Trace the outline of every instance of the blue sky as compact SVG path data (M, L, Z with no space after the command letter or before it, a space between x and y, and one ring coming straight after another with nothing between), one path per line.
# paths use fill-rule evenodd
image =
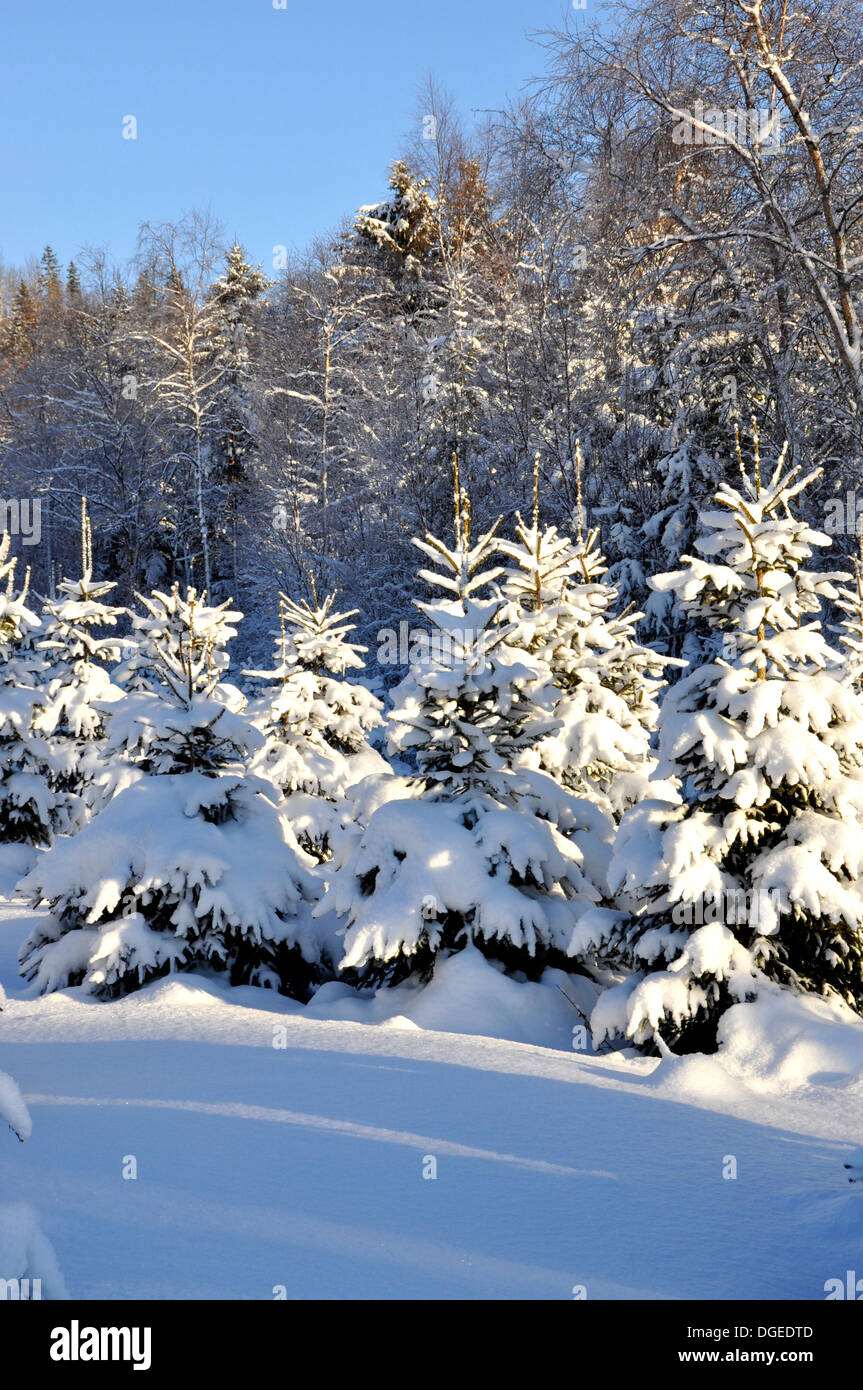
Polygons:
M6 265L21 263L50 242L64 264L86 244L104 246L119 261L132 254L139 220L176 219L186 208L208 206L266 267L274 245L304 246L314 233L335 226L343 213L383 195L388 167L413 121L419 91L430 72L466 111L498 106L543 69L543 53L528 39L531 30L558 26L566 0L439 0L406 4L391 0L286 0L286 9L275 9L270 0L14 0L4 15L0 51L0 190L0 256ZM122 139L123 117L136 116L137 140Z

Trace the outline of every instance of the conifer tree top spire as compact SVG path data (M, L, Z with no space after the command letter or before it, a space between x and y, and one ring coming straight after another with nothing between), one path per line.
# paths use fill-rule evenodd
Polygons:
M94 662L119 659L120 644L117 638L99 636L99 628L114 627L126 610L120 607L111 607L101 601L117 586L112 582L93 580L92 528L86 497L81 496L81 576L77 581L64 577L56 587L60 597L45 601L44 639L38 644L40 649L50 654L61 666L70 662L77 683L87 683L86 668Z
M458 454L453 452L455 545L451 550L446 544L427 532L424 539L414 538L412 543L435 563L437 570L421 570L418 575L434 588L441 588L454 595L461 607L462 615L468 612L470 600L483 588L494 582L504 572L500 566L484 569L499 548L496 539L502 517L472 546L470 501L460 484ZM417 607L428 616L433 617L428 605L417 603Z
M14 645L21 638L25 631L38 627L39 618L26 607L30 578L30 569L26 569L22 589L15 594L15 575L18 557L10 556L11 537L5 532L0 540L0 585L6 584L0 602L0 646Z
M168 594L155 590L150 598L138 593L137 598L145 610L145 616L135 616L135 626L140 635L140 645L135 662L151 670L181 704L189 705L196 695L211 696L229 666L229 657L224 648L237 633L233 624L243 616L232 609L230 599L214 607L206 604L206 591L199 595L195 587L189 587L184 598L176 583Z
M258 748L263 740L243 713L247 700L236 687L223 681L231 661L225 648L237 632L233 624L243 616L232 609L230 599L214 607L191 586L183 597L177 584L167 593L155 590L150 597L138 596L145 613L132 615L138 641L125 675L137 678L138 686L112 713L108 736L109 751L123 754L147 771L162 774L198 769L210 776L242 759L247 752Z
M539 478L541 454L538 449L535 454L534 464L533 521L534 530L538 531L539 523Z
M350 620L359 610L341 612L334 609L337 592L333 591L319 604L313 588L313 605L302 599L299 604L283 593L279 594L282 631L282 649L284 654L286 640L289 648L283 658L296 666L319 673L324 670L340 676L348 669L360 669L364 667L363 654L366 648L347 641L348 634L356 630Z
M741 473L741 489L724 482L716 493L717 510L706 510L701 514L702 533L694 546L700 555L681 557L686 568L656 577L650 583L659 592L674 592L690 616L708 621L713 628L734 634L733 645L736 664L753 667L762 681L772 674L811 673L839 660L826 643L818 621L804 623L806 616L820 612L821 600L837 598L836 582L842 574L810 571L801 567L815 549L829 546L831 539L792 514L790 503L820 476L821 468L806 470L800 464L787 468L787 444L782 450L766 484L764 480L759 440L755 430L753 474L746 469L736 434L737 457Z
M87 501L86 496L82 495L81 500L81 528L82 558L82 576L89 576L92 572L92 531L87 509Z

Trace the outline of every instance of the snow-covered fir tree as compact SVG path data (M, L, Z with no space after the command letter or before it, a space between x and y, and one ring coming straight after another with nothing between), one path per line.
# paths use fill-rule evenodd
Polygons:
M224 271L212 286L211 295L214 302L213 327L214 353L219 371L217 422L211 467L214 482L220 487L224 498L223 534L215 537L229 553L221 559L221 571L229 574L235 591L238 580L238 552L240 521L244 496L248 493L257 445L258 424L255 417L250 361L251 323L254 306L271 284L259 266L255 268L247 260L242 247L236 243L229 250Z
M583 854L569 834L579 826L571 796L543 773L515 768L521 751L552 728L550 677L543 661L510 645L515 628L501 620L507 599L492 586L502 571L492 564L497 527L472 540L469 507L456 482L456 541L452 548L430 535L415 544L435 565L420 576L445 596L416 605L430 624L427 652L394 691L390 738L392 750L415 761L415 798L386 800L336 859L330 893L321 905L347 917L343 970L355 981L394 984L411 975L429 978L437 954L454 952L470 942L511 968L537 975L549 961L566 961L580 911L591 906L598 897L583 870Z
M712 497L722 478L722 466L696 435L672 429L673 442L668 453L658 459L656 468L662 482L658 509L642 526L640 536L632 538L626 547L625 529L613 528L613 540L618 550L622 548L630 554L656 555L655 568L681 563L681 556L693 546L696 538L697 519L704 502ZM693 642L698 636L688 626L683 612L673 595L652 590L644 601L644 630L650 639L661 640L671 652L679 652L687 661L693 654ZM622 560L613 565L612 579L629 571L629 560ZM641 602L646 588L643 584L632 586Z
M10 557L11 539L5 534L0 541L0 709L0 842L16 842L37 845L49 844L53 839L56 798L52 789L53 771L52 751L47 741L35 728L46 696L40 684L43 663L33 644L40 627L40 619L26 604L29 579L26 575L21 591L14 589L16 558Z
M505 801L516 795L510 768L519 752L551 727L552 692L548 668L540 659L518 651L509 640L516 632L515 624L502 622L506 601L494 584L502 576L502 567L491 564L497 549L497 525L472 544L470 510L463 493L456 492L456 547L451 550L433 536L413 542L438 568L420 570L419 577L448 596L431 602L417 601L415 605L431 625L427 656L393 692L391 745L399 752L413 754L423 787L451 791L454 796L488 791Z
M280 630L277 634L272 669L247 673L267 682L261 720L266 742L253 761L253 770L273 782L285 799L282 812L302 845L320 861L328 859L339 831L346 826L353 811L346 798L350 789L366 777L388 775L388 764L369 743L369 735L383 725L382 702L365 686L346 677L348 672L364 670L364 648L349 640L354 613L337 611L334 592L319 603L313 594L313 603L295 601L280 593Z
M123 692L111 678L106 664L120 660L121 640L105 632L114 628L127 611L104 602L117 585L93 578L92 531L85 498L81 500L82 572L80 580L63 579L58 586L59 596L45 601L38 649L46 655L48 665L43 677L46 698L37 718L37 729L51 740L57 815L62 815L61 831L79 830L86 820L95 782L101 782L106 768L98 756L105 732L105 707L123 698Z
M686 556L684 567L652 581L660 592L674 592L691 620L705 621L722 642L722 655L706 661L666 694L660 721L660 775L681 779L683 798L646 800L625 815L620 828L611 877L632 914L622 940L624 957L636 972L601 998L592 1018L596 1038L619 1033L644 1046L672 1044L686 1050L715 1047L717 1021L729 1003L746 999L769 981L839 997L858 1009L863 1002L863 704L842 671L840 655L828 646L817 617L822 601L836 598L836 576L804 567L815 549L831 542L792 513L791 504L818 473L786 468L784 451L769 481L763 482L756 434L753 478L742 466L742 487L721 486L714 509L702 513L698 556Z
M437 240L434 199L428 191L428 181L414 176L403 160L396 160L392 167L389 184L393 196L380 203L361 207L355 221L355 230L360 238L366 240L391 258L411 276L420 276Z
M644 795L655 764L650 745L658 718L658 696L667 659L638 642L636 632L641 615L630 608L616 614L617 592L604 581L606 569L595 529L584 532L581 493L581 451L577 444L578 497L576 542L559 534L555 526L539 526L539 455L534 474L534 515L530 526L518 515L515 542L501 541L500 549L509 560L504 589L511 602L518 643L547 663L556 687L554 715L559 727L529 747L524 759L598 806L615 821Z
M248 773L247 758L260 747L261 737L243 713L243 696L222 679L230 660L225 649L239 616L227 602L212 608L191 589L184 596L176 589L141 599L145 614L136 616L138 664L149 671L149 688L127 696L111 717L115 744L120 738L138 765L139 778L119 792L75 839L56 843L20 885L32 902L48 904L51 913L39 921L22 949L22 972L46 991L77 984L105 997L124 993L170 971L206 970L227 973L232 984L258 984L304 997L321 966L308 906L316 891L312 863L280 820L270 784Z
M242 615L232 610L230 600L213 607L191 587L183 595L178 584L167 593L155 589L150 597L137 595L143 611L135 614L127 658L118 671L127 693L123 701L110 711L107 736L108 753L120 754L145 774L192 770L206 763L206 746L210 739L221 748L231 715L241 715L246 703L243 694L226 677L231 661L226 645L236 636L236 625ZM184 714L170 726L166 726L166 707L178 707ZM238 726L257 744L259 740L243 720ZM228 710L228 722L218 716L221 709ZM242 744L236 744L235 755L240 756Z

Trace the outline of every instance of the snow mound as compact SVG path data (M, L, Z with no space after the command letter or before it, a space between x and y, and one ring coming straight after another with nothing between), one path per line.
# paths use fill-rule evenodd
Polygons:
M4 1072L0 1072L0 1123L5 1121L22 1142L31 1136L32 1123L19 1089L14 1080ZM2 989L0 989L0 1004L3 998Z
M510 978L485 958L475 946L471 945L438 963L433 978L425 988L413 991L413 1002L405 1004L406 988L398 988L393 992L401 996L399 1010L425 1030L493 1037L565 1050L571 1046L573 1024L581 1022L572 1006L553 985L543 982L535 984ZM572 991L572 980L568 978L568 992Z
M31 845L12 842L0 845L0 892L5 896L11 895L15 884L19 878L31 870L40 852Z
M846 1081L863 1075L863 1021L843 1004L812 996L796 996L778 989L776 994L765 992L757 1001L733 1006L722 1019L719 1030L720 1051L717 1059L727 1073L743 1080L751 1089L775 1094L805 1087Z
M408 981L392 989L361 993L338 981L323 985L303 1011L304 1017L495 1038L566 1051L572 1048L574 1027L583 1025L578 1008L587 1016L599 989L585 978L548 969L539 983L511 978L470 943L464 949L438 960L430 983L423 985Z
M719 1057L700 1054L692 1054L684 1056L669 1056L662 1059L644 1084L659 1091L664 1099L685 1103L690 1102L720 1110L734 1105L749 1089L746 1078L728 1075Z
M0 1280L41 1280L40 1294L43 1299L65 1299L67 1295L65 1284L53 1248L41 1230L39 1220L33 1208L25 1203L0 1204ZM29 1296L34 1297L32 1287Z

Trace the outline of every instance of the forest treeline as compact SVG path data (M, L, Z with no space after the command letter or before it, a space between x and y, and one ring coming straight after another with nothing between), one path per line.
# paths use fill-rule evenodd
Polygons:
M453 454L480 529L531 510L534 456L539 453L542 520L572 531L577 499L576 441L584 453L583 500L623 599L648 610L643 636L678 654L684 639L672 598L650 591L647 581L691 548L698 509L736 472L735 425L750 466L753 415L764 447L823 473L806 501L814 524L836 519L838 554L854 550L863 394L861 347L863 35L858 7L843 0L653 0L624 0L538 39L536 80L522 96L470 126L433 85L421 100L416 134L392 165L386 199L356 211L302 255L274 254L272 266L258 267L204 213L141 229L135 262L119 270L92 249L64 268L49 247L28 269L3 271L0 328L0 490L4 499L40 500L40 544L12 543L32 569L34 590L48 595L76 557L81 495L90 499L97 568L118 578L121 603L140 590L195 584L217 602L231 596L247 615L246 634L266 630L280 589L301 597L338 589L342 607L356 607L374 666L376 632L409 617L414 589L411 537L450 529Z

